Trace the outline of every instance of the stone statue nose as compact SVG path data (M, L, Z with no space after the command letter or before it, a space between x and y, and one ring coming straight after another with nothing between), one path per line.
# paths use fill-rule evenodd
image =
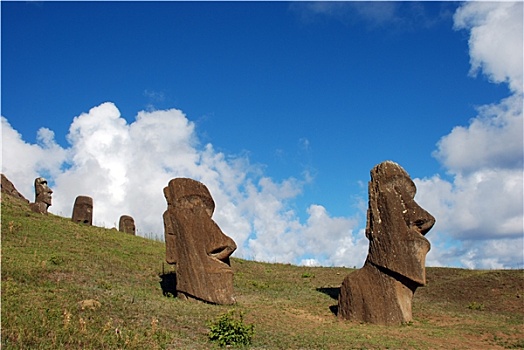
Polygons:
M424 235L432 228L435 223L435 218L425 210L418 206L414 209L414 214L412 224L412 226L415 226L419 232L423 235Z

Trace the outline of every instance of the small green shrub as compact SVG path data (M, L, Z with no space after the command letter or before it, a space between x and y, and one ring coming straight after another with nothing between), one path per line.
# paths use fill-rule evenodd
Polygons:
M314 274L310 272L305 272L300 276L303 278L313 278L314 276Z
M240 312L238 318L234 316L234 310L220 316L212 323L210 325L209 339L212 341L216 341L221 346L245 346L251 344L251 340L254 334L254 325L247 325L243 323L243 314Z
M49 260L53 265L62 265L64 263L64 259L58 255L52 254Z
M484 309L484 304L480 303L478 303L474 301L475 302L471 302L468 306L468 309L474 310L481 311Z
M253 280L252 282L251 280L251 285L256 288L259 289L265 289L269 288L269 285L266 283L259 281L257 281Z

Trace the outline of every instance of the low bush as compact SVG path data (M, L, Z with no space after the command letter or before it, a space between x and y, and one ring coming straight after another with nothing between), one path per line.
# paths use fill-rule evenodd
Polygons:
M473 301L468 305L468 309L480 311L484 310L484 304Z
M209 339L212 341L216 341L221 346L243 346L250 345L254 332L254 325L248 325L243 323L243 314L239 313L239 317L235 317L235 311L233 310L220 316L212 323L210 325Z

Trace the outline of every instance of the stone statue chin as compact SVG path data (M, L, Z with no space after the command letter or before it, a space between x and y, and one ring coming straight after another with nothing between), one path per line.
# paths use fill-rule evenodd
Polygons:
M415 289L426 284L425 267L425 258L430 248L430 243L424 236L434 226L435 218L414 201L416 187L406 171L399 165L388 160L375 166L371 171L371 180L369 184L369 205L367 215L366 237L370 240L368 255L363 268L347 276L342 284L339 299L339 316L346 319L381 324L397 324L412 321L411 303Z

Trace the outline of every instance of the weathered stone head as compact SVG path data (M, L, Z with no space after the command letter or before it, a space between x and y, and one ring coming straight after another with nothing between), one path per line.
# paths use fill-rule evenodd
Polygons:
M164 221L166 245L166 261L171 264L176 263L177 287L178 296L184 298L193 298L217 304L231 304L235 302L233 295L233 272L230 266L230 256L236 249L236 244L231 238L225 235L211 218L215 205L210 193L206 186L199 182L188 178L177 178L170 181L164 192L169 207L164 214Z
M175 208L179 208L190 209L198 207L199 208L203 208L211 218L215 208L215 204L209 191L205 185L195 180L187 178L177 178L171 180L168 185L164 190L164 194L168 204Z
M425 285L425 258L430 248L430 243L424 236L433 226L435 222L434 217L416 203L414 199L416 192L415 185L405 170L399 165L390 161L386 161L375 166L371 171L371 180L369 184L369 201L366 236L370 241L368 259L372 263L399 274L420 285Z
M362 322L390 325L395 325L412 320L412 301L415 290L426 283L425 270L425 257L430 248L430 243L424 236L434 225L435 219L414 201L416 187L406 171L399 165L388 160L375 166L371 171L371 180L369 184L369 205L367 215L366 237L370 240L367 260L362 268L350 274L344 279L340 291L338 303L338 315L342 318Z
M91 226L93 218L93 198L86 196L78 196L75 200L73 208L72 221L85 224Z
M205 208L208 215L211 217L214 211L215 204L206 186L199 182L188 178L178 178L170 181L167 187L162 190L168 206L168 210L164 212L164 224L166 247L166 261L170 264L174 264L177 262L175 244L176 238L172 220L169 215L170 210L178 208L187 207L193 202L201 201Z
M35 189L35 202L41 202L46 203L48 207L52 205L52 196L53 191L48 187L48 183L46 179L42 177L37 177L39 178L36 178L34 183Z
M46 179L42 177L37 177L34 182L35 192L35 202L30 205L31 209L36 212L47 214L48 207L52 205L52 196L53 191L48 187L48 183Z
M119 220L119 231L122 232L128 233L134 235L136 234L136 230L134 220L131 216L126 215L122 215Z

